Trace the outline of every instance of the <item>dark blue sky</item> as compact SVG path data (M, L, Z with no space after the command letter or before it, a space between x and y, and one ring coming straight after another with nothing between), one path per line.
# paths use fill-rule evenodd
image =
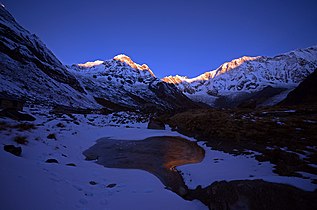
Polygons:
M137 63L147 63L158 77L174 74L187 75L191 77L216 68L224 62L246 55L273 55L294 49L308 47L317 44L317 0L230 0L142 0L136 1L128 0L18 0L1 0L17 21L23 26L40 37L64 64L80 63L97 59L109 59L120 53L128 54Z

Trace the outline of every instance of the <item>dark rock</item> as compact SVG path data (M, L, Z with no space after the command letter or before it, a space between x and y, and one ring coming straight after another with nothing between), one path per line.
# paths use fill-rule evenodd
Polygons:
M109 188L112 188L116 186L116 184L112 183L113 184L109 184L105 187Z
M34 124L24 123L20 123L22 124L15 125L14 128L16 128L20 131L25 131L33 129L37 128L36 127Z
M129 109L129 108L123 105L115 103L111 101L104 98L94 97L94 98L96 102L109 110L114 111L128 111Z
M27 138L24 136L16 136L14 139L14 140L16 143L26 145L28 142Z
M10 153L16 156L21 156L22 150L22 148L20 147L16 147L13 145L5 145L4 148L5 151Z
M76 164L73 163L69 163L65 165L70 166L76 167Z
M28 114L22 113L13 109L5 109L1 111L0 112L0 116L5 117L7 117L15 120L24 121L34 121L35 119L34 117Z
M46 137L49 139L55 139L56 141L56 135L53 133L50 134Z
M98 183L94 181L90 181L89 184L94 185L96 185Z
M192 200L193 199L197 199L201 201L211 209L221 210L224 209L244 209L257 210L280 209L296 210L301 209L317 209L317 194L313 192L307 192L289 185L266 182L262 180L241 180L237 181L231 181L229 182L225 181L215 182L205 188L201 189L201 188L193 190L187 195L186 199Z
M66 127L65 126L64 124L60 122L61 123L59 123L55 126L62 128Z
M303 104L310 105L314 104L315 106L317 103L317 84L316 86L317 80L317 68L313 73L308 76L302 83L287 95L287 97L279 104L282 105L301 105Z
M165 130L165 124L160 120L156 118L151 117L149 122L147 128L150 129Z
M84 155L86 156L85 160L91 161L92 160L97 160L98 159L98 155L97 155L92 152L86 152Z
M5 93L1 92L0 95L0 108L2 109L6 109L18 111L23 111L24 103L25 105L25 100L22 100L9 95Z
M55 159L48 159L44 162L49 163L57 163L59 162Z

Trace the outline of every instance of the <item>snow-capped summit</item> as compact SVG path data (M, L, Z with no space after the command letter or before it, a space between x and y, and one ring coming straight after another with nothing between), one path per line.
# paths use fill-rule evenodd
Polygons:
M164 82L175 84L175 85L178 84L185 82L189 82L192 80L190 79L186 76L181 76L179 75L171 76L172 75L165 77L162 79Z
M157 78L156 77L150 68L145 64L140 65L140 64L134 62L129 56L122 54L116 56L112 59L101 61L103 60L90 61L80 64L74 64L70 66L67 66L69 69L74 70L79 72L92 73L96 74L98 72L102 74L108 74L125 76L130 77L130 76L137 77L139 76L154 79L152 78Z
M109 77L109 82L111 78L117 78L115 79L121 78L122 81L126 81L134 83L138 81L150 81L156 78L154 74L146 64L140 65L134 62L133 62L131 58L125 55L118 55L112 59L101 61L103 60L99 60L88 62L81 64L74 64L70 66L67 66L69 70L74 72L76 75L82 74L85 76L91 75L100 76L105 76Z
M145 64L143 64L141 65L134 62L133 61L129 56L122 54L116 56L115 55L114 60L117 60L123 62L127 64L131 67L135 69L141 70L142 71L147 70L145 71L149 71L150 74L155 77L155 76L151 69Z
M178 76L180 75L172 76L171 75L163 78L162 80L168 83L178 84L186 82L187 83L200 82L209 80L215 77L216 76L224 73L238 67L244 63L244 62L249 61L255 60L259 58L261 56L256 57L252 57L244 56L243 57L236 59L232 60L231 62L227 62L223 64L216 70L206 72L198 76L193 78L189 78L186 76Z
M103 61L98 60L93 62L89 62L82 64L75 64L71 66L68 66L68 70L74 74L83 85L89 94L102 103L113 103L123 107L142 109L146 110L155 108L160 110L169 109L176 109L188 106L193 107L197 106L186 97L173 85L167 84L155 77L155 76L148 66L144 64L140 65L132 61L132 59L125 55L119 55L111 59Z
M293 89L311 73L317 68L317 47L314 46L309 48L296 50L273 57L260 56L252 57L245 56L223 64L215 70L206 72L194 78L190 78L177 76L171 76L163 78L163 81L174 84L189 97L194 100L204 102L214 106L219 98L223 101L223 97L234 98L234 100L239 101L237 97L243 95L243 98L247 98L253 94L263 90L268 87L283 89L287 92ZM278 98L281 100L285 97L287 93Z

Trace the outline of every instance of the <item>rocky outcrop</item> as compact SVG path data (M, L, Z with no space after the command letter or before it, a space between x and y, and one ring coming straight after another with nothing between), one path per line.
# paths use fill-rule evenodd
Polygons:
M150 118L147 128L149 129L164 130L165 130L165 126L164 122L163 122L160 120L156 118L152 117L153 118Z
M187 199L197 199L203 202L209 209L216 210L223 210L227 209L234 210L276 210L280 209L295 210L312 210L317 208L317 192L307 192L288 185L266 182L262 180L240 180L238 181L231 181L229 182L225 181L215 182L205 188L198 188L192 191L187 195Z
M10 153L16 156L21 156L22 150L22 148L20 147L16 147L13 145L5 145L3 148L5 151Z
M3 117L7 117L15 120L22 121L33 121L37 119L32 116L32 115L25 113L20 112L13 109L5 109L0 111L0 116Z
M306 78L301 84L287 95L286 99L281 102L280 105L317 105L317 68L313 73Z
M6 93L0 93L0 109L8 109L18 111L23 111L23 108L25 104L25 101L21 99L16 98L5 94Z

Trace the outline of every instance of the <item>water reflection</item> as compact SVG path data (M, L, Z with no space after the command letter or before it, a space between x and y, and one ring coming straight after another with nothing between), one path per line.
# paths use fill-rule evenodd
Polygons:
M134 140L130 141L124 140L115 140L107 138L100 138L95 145L83 152L87 160L96 160L97 163L109 168L141 169L149 172L158 177L165 186L171 190L182 196L187 193L188 189L184 182L182 177L174 167L191 163L197 163L203 160L205 153L203 149L194 142L192 142L180 137L161 136L159 137L151 137L140 141Z

